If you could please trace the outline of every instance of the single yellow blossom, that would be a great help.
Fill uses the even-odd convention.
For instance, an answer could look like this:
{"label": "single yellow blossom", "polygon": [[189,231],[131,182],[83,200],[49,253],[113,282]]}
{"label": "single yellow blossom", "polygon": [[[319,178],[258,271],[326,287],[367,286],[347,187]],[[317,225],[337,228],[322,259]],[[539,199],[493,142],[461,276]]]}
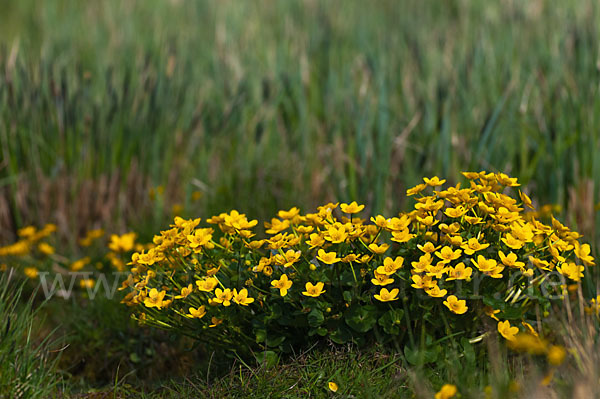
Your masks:
{"label": "single yellow blossom", "polygon": [[310,282],[306,282],[305,287],[306,291],[302,292],[303,295],[313,297],[317,297],[326,292],[326,291],[322,289],[324,288],[324,284],[323,282],[319,282],[315,285],[314,285]]}
{"label": "single yellow blossom", "polygon": [[382,302],[394,301],[398,299],[397,296],[399,292],[399,288],[395,288],[390,291],[389,291],[385,288],[381,288],[380,292],[379,294],[375,294],[374,297],[378,300]]}
{"label": "single yellow blossom", "polygon": [[469,309],[466,305],[466,301],[464,300],[458,300],[458,299],[455,295],[452,295],[448,296],[446,301],[442,303],[449,308],[453,313],[458,314],[463,314]]}

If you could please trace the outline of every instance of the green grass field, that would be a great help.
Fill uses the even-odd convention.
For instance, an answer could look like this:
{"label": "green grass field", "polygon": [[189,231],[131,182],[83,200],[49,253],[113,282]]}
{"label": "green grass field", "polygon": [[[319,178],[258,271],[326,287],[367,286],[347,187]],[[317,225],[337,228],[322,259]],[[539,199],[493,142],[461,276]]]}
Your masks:
{"label": "green grass field", "polygon": [[[328,201],[358,201],[367,205],[367,213],[392,215],[409,207],[406,189],[420,183],[423,176],[439,175],[455,185],[464,170],[503,172],[518,178],[536,206],[553,205],[560,220],[582,233],[598,256],[600,213],[600,4],[595,0],[457,1],[387,0],[223,1],[73,1],[0,1],[0,246],[13,243],[19,227],[57,223],[61,253],[73,259],[84,256],[76,241],[93,227],[120,234],[133,229],[146,242],[176,215],[203,218],[233,209],[266,221],[278,210],[299,206],[305,213]],[[457,354],[448,354],[439,367],[411,368],[386,347],[363,353],[355,349],[321,348],[316,353],[302,354],[275,370],[222,359],[211,377],[206,348],[196,349],[193,343],[176,344],[173,337],[154,331],[139,331],[129,320],[125,306],[90,301],[86,304],[73,303],[67,314],[62,306],[47,302],[39,311],[46,317],[40,337],[52,330],[63,345],[72,345],[52,367],[62,378],[58,389],[39,379],[51,390],[83,395],[96,390],[112,397],[184,397],[279,397],[289,386],[312,398],[334,395],[325,388],[329,378],[339,378],[341,394],[359,397],[391,397],[408,393],[430,398],[451,375],[447,366]],[[482,360],[465,362],[463,397],[483,395],[485,385],[493,385],[498,398],[509,394],[510,378]],[[582,359],[570,365],[554,394],[561,395],[591,370]],[[80,365],[93,350],[109,353],[106,362]],[[535,366],[520,359],[514,369],[523,375]],[[151,384],[163,370],[176,370],[157,386]],[[588,289],[593,292],[598,284],[596,271]],[[185,359],[176,368],[168,357]],[[282,384],[268,385],[274,377]],[[103,322],[113,326],[102,331]]]}

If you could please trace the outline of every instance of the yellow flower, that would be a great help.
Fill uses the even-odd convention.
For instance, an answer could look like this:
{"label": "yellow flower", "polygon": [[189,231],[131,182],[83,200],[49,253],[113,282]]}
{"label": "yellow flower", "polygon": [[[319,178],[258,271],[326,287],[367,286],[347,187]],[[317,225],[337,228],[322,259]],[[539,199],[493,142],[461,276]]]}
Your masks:
{"label": "yellow flower", "polygon": [[423,178],[424,182],[429,186],[430,186],[434,187],[443,185],[446,181],[445,179],[441,180],[436,176],[435,176],[431,178],[424,177],[426,178]]}
{"label": "yellow flower", "polygon": [[378,300],[382,302],[394,301],[398,299],[397,296],[399,292],[399,288],[395,288],[390,291],[389,292],[386,288],[382,288],[379,294],[375,294],[374,297]]}
{"label": "yellow flower", "polygon": [[449,399],[453,398],[456,394],[457,392],[457,388],[455,385],[449,384],[444,384],[438,393],[435,394],[435,399]]}
{"label": "yellow flower", "polygon": [[171,301],[164,301],[164,298],[167,292],[163,290],[159,292],[156,288],[152,288],[148,294],[148,296],[144,298],[144,305],[149,308],[156,307],[159,309],[168,305]]}
{"label": "yellow flower", "polygon": [[209,277],[203,280],[197,280],[196,283],[197,286],[200,291],[208,292],[212,292],[213,289],[218,285],[218,281],[215,277]]}
{"label": "yellow flower", "polygon": [[521,269],[525,266],[524,262],[517,261],[517,255],[512,252],[511,252],[507,255],[506,255],[500,250],[498,254],[502,263],[507,266],[510,267],[514,267],[521,268]]}
{"label": "yellow flower", "polygon": [[447,306],[453,313],[458,314],[463,314],[469,309],[466,305],[466,301],[464,300],[458,300],[458,299],[455,295],[452,295],[448,296],[446,301],[442,303]]}
{"label": "yellow flower", "polygon": [[364,209],[365,205],[358,205],[356,201],[354,201],[349,204],[344,203],[340,204],[340,208],[342,212],[350,214],[353,214],[361,212]]}
{"label": "yellow flower", "polygon": [[447,208],[444,212],[448,217],[453,218],[459,218],[464,215],[467,211],[467,209],[462,206],[459,206],[455,208]]}
{"label": "yellow flower", "polygon": [[331,242],[335,244],[336,243],[341,243],[345,241],[347,239],[348,235],[344,226],[340,224],[338,228],[334,225],[333,225],[327,228],[327,236],[324,238]]}
{"label": "yellow flower", "polygon": [[193,286],[194,285],[190,284],[186,287],[182,287],[180,295],[175,296],[175,299],[179,299],[186,298],[193,290]]}
{"label": "yellow flower", "polygon": [[319,249],[317,259],[327,264],[334,264],[340,261],[341,259],[342,258],[338,258],[336,252],[325,252],[325,250],[321,249]]}
{"label": "yellow flower", "polygon": [[329,383],[328,381],[328,388],[333,392],[337,392],[338,390],[338,385],[334,382],[330,381]]}
{"label": "yellow flower", "polygon": [[211,322],[212,324],[208,326],[211,328],[215,327],[223,323],[224,320],[223,319],[219,319],[213,316],[211,319]]}
{"label": "yellow flower", "polygon": [[557,271],[562,274],[575,281],[580,281],[583,276],[584,266],[577,265],[573,262],[569,262],[557,267]]}
{"label": "yellow flower", "polygon": [[468,280],[471,276],[473,271],[471,267],[465,267],[464,263],[460,261],[455,267],[451,267],[448,271],[449,277],[445,281],[460,280]]}
{"label": "yellow flower", "polygon": [[90,263],[91,259],[89,257],[85,257],[76,261],[71,264],[70,269],[73,271],[78,271],[85,267],[86,265]]}
{"label": "yellow flower", "polygon": [[135,239],[137,238],[137,234],[133,232],[129,232],[120,236],[116,235],[111,235],[109,246],[108,244],[109,249],[115,252],[127,252],[133,250],[135,245]]}
{"label": "yellow flower", "polygon": [[38,269],[34,267],[27,267],[25,268],[24,269],[24,273],[27,277],[31,279],[35,279],[38,275]]}
{"label": "yellow flower", "polygon": [[376,270],[374,274],[375,278],[371,279],[372,284],[380,286],[384,286],[390,284],[394,282],[394,279],[385,274],[379,274]]}
{"label": "yellow flower", "polygon": [[79,281],[79,284],[81,288],[93,288],[95,284],[95,282],[93,279],[89,278],[87,279],[83,279]]}
{"label": "yellow flower", "polygon": [[439,298],[443,297],[447,294],[447,290],[445,289],[440,289],[437,285],[433,285],[424,291],[431,297]]}
{"label": "yellow flower", "polygon": [[310,239],[306,241],[307,245],[308,243],[311,250],[312,249],[316,247],[320,247],[325,243],[325,239],[320,234],[316,233],[312,233],[309,237]]}
{"label": "yellow flower", "polygon": [[513,327],[511,326],[509,321],[507,320],[498,323],[498,330],[501,335],[506,339],[509,341],[513,341],[515,340],[515,336],[519,331],[518,327]]}
{"label": "yellow flower", "polygon": [[389,246],[390,245],[383,243],[385,244],[378,245],[374,243],[373,243],[368,246],[368,247],[370,251],[376,254],[380,255],[384,253],[388,250]]}
{"label": "yellow flower", "polygon": [[206,313],[206,309],[204,305],[203,305],[198,308],[197,309],[193,307],[189,307],[189,312],[188,317],[193,318],[200,318],[204,317]]}
{"label": "yellow flower", "polygon": [[495,315],[501,311],[493,309],[491,306],[485,306],[484,309],[485,314],[487,315],[498,322],[500,321]]}
{"label": "yellow flower", "polygon": [[439,249],[442,246],[435,247],[434,243],[428,242],[423,245],[418,244],[417,247],[423,252],[428,253],[432,253]]}
{"label": "yellow flower", "polygon": [[580,259],[584,264],[588,266],[592,266],[595,265],[594,258],[590,255],[591,249],[589,244],[584,244],[580,245],[579,243],[576,243],[574,252],[575,252],[576,257]]}
{"label": "yellow flower", "polygon": [[221,304],[226,307],[230,306],[231,305],[231,301],[233,297],[233,292],[228,288],[227,287],[224,291],[220,288],[216,288],[215,291],[215,298],[211,299],[216,303]]}
{"label": "yellow flower", "polygon": [[425,272],[428,266],[431,265],[432,261],[432,257],[430,253],[426,253],[420,257],[418,262],[410,262],[413,267],[415,272],[420,273],[421,273]]}
{"label": "yellow flower", "polygon": [[566,350],[561,346],[553,345],[548,349],[547,358],[549,363],[556,366],[562,364],[566,356]]}
{"label": "yellow flower", "polygon": [[292,220],[293,219],[299,215],[300,211],[297,207],[293,207],[288,211],[280,210],[277,216],[281,218],[282,219]]}
{"label": "yellow flower", "polygon": [[490,244],[483,244],[479,243],[478,239],[473,237],[469,239],[466,243],[464,243],[461,247],[467,255],[472,255],[476,252],[484,249],[488,247],[489,247]]}
{"label": "yellow flower", "polygon": [[448,263],[452,261],[453,260],[457,259],[461,256],[462,252],[460,249],[453,251],[451,247],[445,246],[439,251],[435,252],[435,255],[441,259],[443,263]]}
{"label": "yellow flower", "polygon": [[246,306],[254,302],[254,298],[248,297],[248,291],[245,287],[238,292],[234,287],[233,294],[233,301],[238,304],[244,306]]}
{"label": "yellow flower", "polygon": [[418,289],[426,289],[438,283],[433,281],[431,276],[425,276],[413,275],[411,278],[413,282],[412,287]]}
{"label": "yellow flower", "polygon": [[430,215],[423,217],[417,216],[417,221],[424,225],[429,227],[433,226],[439,222],[439,220],[434,219],[434,217]]}
{"label": "yellow flower", "polygon": [[522,248],[524,244],[525,243],[519,240],[510,233],[507,233],[505,237],[500,240],[505,243],[508,247],[512,249],[517,250]]}
{"label": "yellow flower", "polygon": [[407,196],[411,196],[419,193],[424,190],[427,186],[427,184],[420,184],[416,186],[407,190],[406,192]]}
{"label": "yellow flower", "polygon": [[385,257],[383,266],[379,266],[376,270],[376,273],[383,275],[388,275],[388,276],[393,274],[403,266],[404,258],[399,256],[394,259],[390,257]]}
{"label": "yellow flower", "polygon": [[393,241],[401,243],[407,242],[409,241],[417,235],[410,233],[408,228],[398,231],[394,231],[391,233],[392,235],[391,241]]}
{"label": "yellow flower", "polygon": [[271,285],[275,288],[279,289],[280,291],[280,295],[283,297],[287,295],[289,289],[292,285],[293,284],[291,280],[289,280],[287,275],[283,273],[279,280],[275,280],[271,281]]}
{"label": "yellow flower", "polygon": [[40,242],[42,243],[39,243],[38,248],[40,251],[42,253],[46,255],[51,255],[55,253],[55,248],[50,245],[44,242]]}
{"label": "yellow flower", "polygon": [[323,282],[319,282],[315,285],[314,285],[310,282],[306,282],[305,287],[306,291],[302,292],[303,295],[313,297],[317,297],[326,292],[327,291],[323,290],[324,284]]}

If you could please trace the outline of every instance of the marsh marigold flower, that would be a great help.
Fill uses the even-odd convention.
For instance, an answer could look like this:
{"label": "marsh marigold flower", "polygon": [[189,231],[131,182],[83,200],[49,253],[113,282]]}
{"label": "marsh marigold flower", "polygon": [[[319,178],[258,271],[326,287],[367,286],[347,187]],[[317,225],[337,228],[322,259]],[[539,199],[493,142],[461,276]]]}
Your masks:
{"label": "marsh marigold flower", "polygon": [[519,331],[518,327],[511,326],[509,321],[507,319],[506,321],[502,321],[498,323],[498,330],[501,335],[506,339],[510,341],[514,341],[515,340],[515,336]]}
{"label": "marsh marigold flower", "polygon": [[449,384],[444,384],[438,393],[435,394],[435,399],[450,399],[454,397],[457,393],[457,388],[455,385]]}
{"label": "marsh marigold flower", "polygon": [[279,280],[275,280],[271,281],[271,285],[275,288],[279,289],[280,290],[280,294],[282,297],[286,296],[290,287],[291,287],[293,283],[290,279],[289,281],[287,274],[282,274]]}
{"label": "marsh marigold flower", "polygon": [[350,214],[353,214],[361,212],[364,209],[365,205],[360,205],[355,201],[354,201],[349,204],[344,203],[340,204],[340,208],[342,212]]}
{"label": "marsh marigold flower", "polygon": [[341,258],[338,258],[336,252],[327,252],[322,249],[318,249],[317,259],[327,264],[333,264],[338,262],[341,261]]}
{"label": "marsh marigold flower", "polygon": [[385,288],[381,288],[381,291],[377,294],[374,295],[375,299],[376,299],[382,302],[394,301],[398,299],[397,294],[398,296],[399,290],[400,289],[396,288],[395,288],[390,291],[389,291]]}
{"label": "marsh marigold flower", "polygon": [[458,300],[458,299],[455,295],[452,295],[448,296],[446,301],[442,303],[449,308],[453,313],[458,314],[463,314],[469,309],[466,305],[466,301],[464,300]]}
{"label": "marsh marigold flower", "polygon": [[302,292],[303,295],[313,297],[317,297],[326,292],[326,291],[322,289],[324,288],[324,284],[323,282],[319,282],[315,285],[314,285],[310,282],[306,282],[305,287],[306,291]]}

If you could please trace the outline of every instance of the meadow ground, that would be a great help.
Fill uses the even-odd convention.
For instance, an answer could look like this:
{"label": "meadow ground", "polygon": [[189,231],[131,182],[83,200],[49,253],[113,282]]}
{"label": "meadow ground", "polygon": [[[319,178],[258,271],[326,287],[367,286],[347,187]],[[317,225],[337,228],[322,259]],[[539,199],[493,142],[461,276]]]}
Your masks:
{"label": "meadow ground", "polygon": [[[517,178],[543,218],[551,214],[579,233],[597,256],[600,195],[600,6],[594,0],[481,2],[469,0],[448,2],[378,1],[367,6],[361,1],[126,1],[89,2],[24,0],[2,3],[0,17],[0,248],[19,241],[19,228],[56,224],[44,239],[53,250],[39,248],[20,257],[0,253],[2,271],[1,320],[7,320],[0,350],[0,395],[28,397],[132,397],[292,397],[296,396],[431,397],[446,383],[456,384],[463,397],[510,397],[518,391],[525,397],[588,397],[598,384],[598,321],[584,312],[584,301],[598,295],[598,270],[588,268],[572,308],[554,309],[549,316],[559,341],[570,351],[566,361],[556,370],[535,356],[514,354],[501,341],[491,340],[471,353],[456,336],[437,344],[445,350],[433,353],[423,345],[420,356],[389,345],[362,347],[322,343],[313,348],[256,365],[246,359],[213,352],[201,342],[169,332],[140,327],[130,319],[130,308],[118,303],[125,293],[90,298],[82,279],[76,280],[77,296],[44,300],[39,276],[20,283],[28,267],[59,274],[70,269],[125,271],[134,248],[109,249],[110,234],[136,233],[135,245],[148,243],[177,216],[205,218],[235,209],[266,222],[279,210],[299,206],[304,214],[329,201],[366,203],[365,213],[391,215],[410,210],[415,202],[405,192],[428,176],[446,177],[450,186],[462,181],[461,171],[503,172]],[[329,390],[328,382],[337,382],[337,394]],[[10,385],[18,387],[9,394],[1,390]]]}

